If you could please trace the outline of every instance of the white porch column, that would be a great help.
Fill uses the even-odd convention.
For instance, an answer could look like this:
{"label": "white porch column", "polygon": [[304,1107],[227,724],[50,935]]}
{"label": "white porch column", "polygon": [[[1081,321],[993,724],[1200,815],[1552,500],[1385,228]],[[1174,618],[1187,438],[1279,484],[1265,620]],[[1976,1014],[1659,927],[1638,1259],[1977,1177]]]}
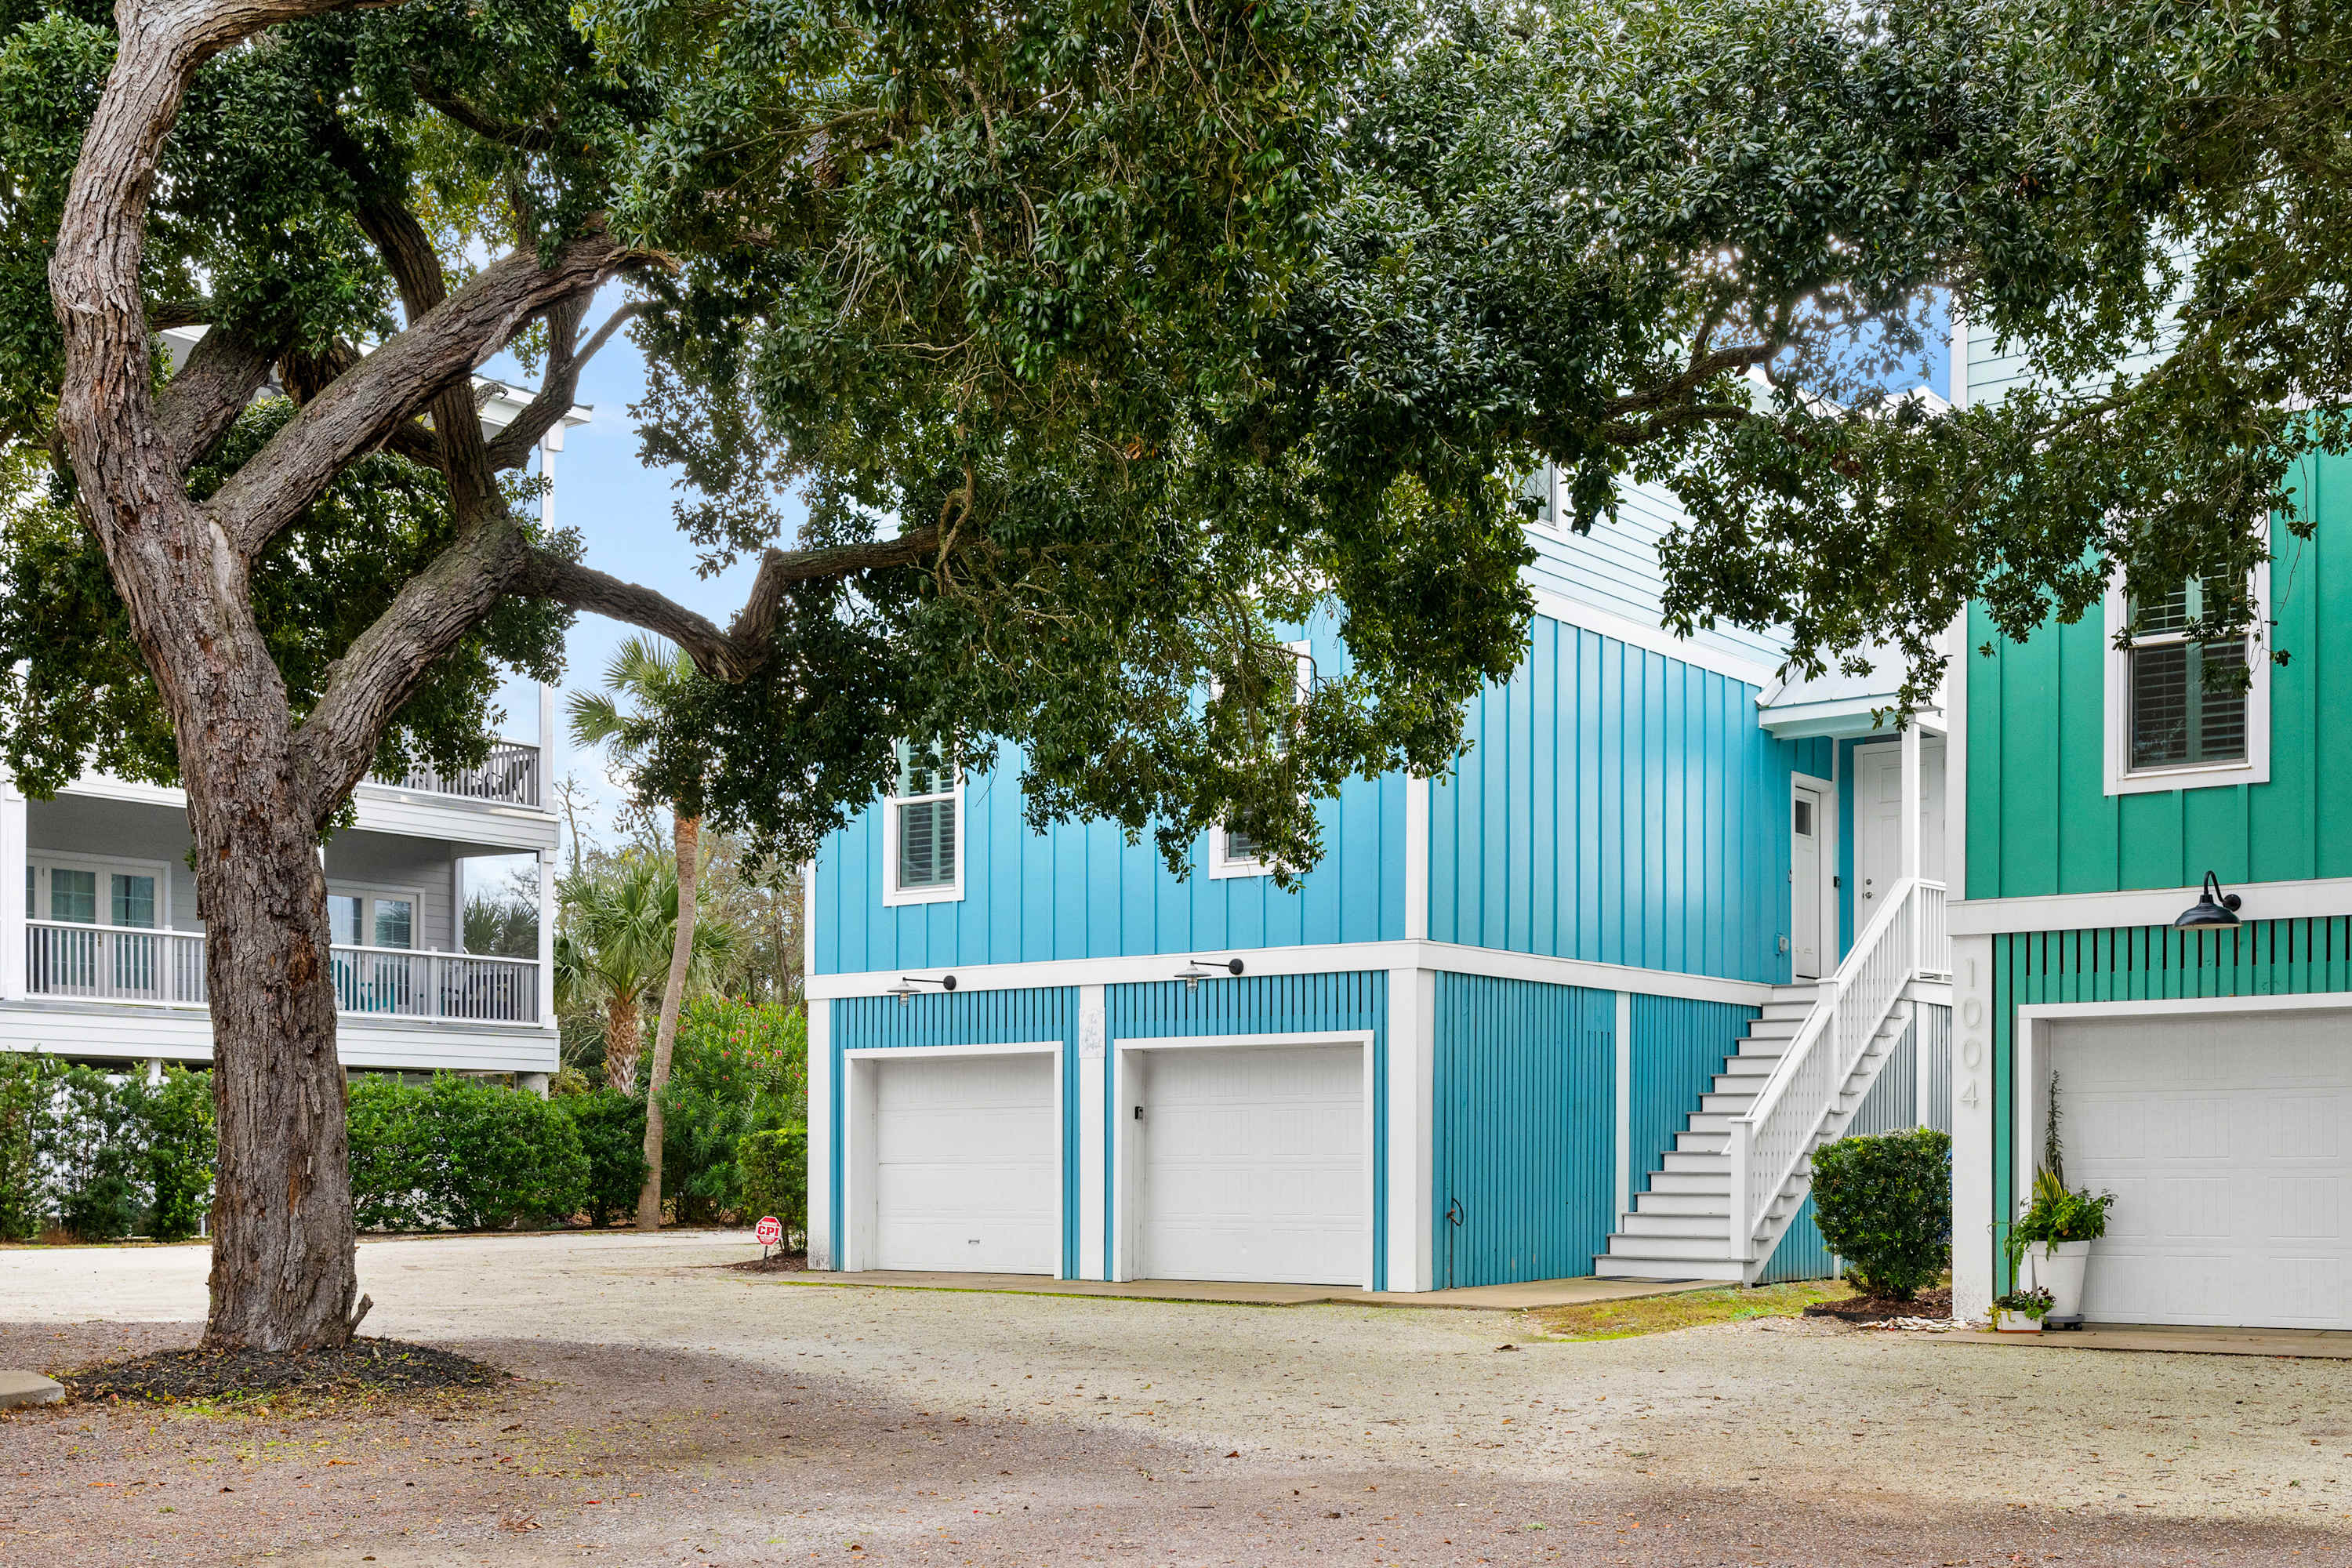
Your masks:
{"label": "white porch column", "polygon": [[1924,785],[1922,768],[1922,734],[1917,715],[1913,715],[1900,733],[1900,788],[1902,817],[1898,877],[1913,879],[1921,874]]}
{"label": "white porch column", "polygon": [[537,799],[532,803],[545,809],[552,809],[557,802],[554,788],[556,731],[555,710],[555,688],[542,681],[538,688],[539,717],[539,754],[536,783]]}
{"label": "white porch column", "polygon": [[555,890],[555,850],[542,850],[538,853],[539,893],[538,947],[539,1016],[542,1026],[552,1033],[558,1030],[555,1005],[553,963],[557,903]]}
{"label": "white porch column", "polygon": [[1077,1139],[1076,1148],[1078,1279],[1108,1279],[1110,1259],[1107,1257],[1105,1199],[1108,1170],[1104,1110],[1106,1088],[1107,1005],[1105,985],[1081,985],[1078,1003]]}
{"label": "white porch column", "polygon": [[1952,1243],[1955,1315],[1968,1318],[1984,1318],[1997,1289],[1993,1151],[1992,1047],[1993,1036],[1992,938],[1963,935],[1953,940],[1954,1004],[1952,1023],[1953,1215]]}
{"label": "white porch column", "polygon": [[1389,1162],[1386,1278],[1378,1283],[1387,1290],[1424,1291],[1433,1288],[1433,1042],[1435,973],[1419,968],[1396,968],[1388,972]]}
{"label": "white porch column", "polygon": [[0,1000],[17,1000],[25,997],[26,978],[26,899],[24,890],[27,853],[26,798],[5,774],[0,774]]}
{"label": "white porch column", "polygon": [[834,1235],[831,1220],[833,1192],[832,1170],[835,1098],[840,1089],[834,1080],[830,1046],[831,1002],[814,998],[806,1003],[807,1079],[808,1086],[807,1264],[811,1269],[825,1270],[839,1267],[838,1238]]}

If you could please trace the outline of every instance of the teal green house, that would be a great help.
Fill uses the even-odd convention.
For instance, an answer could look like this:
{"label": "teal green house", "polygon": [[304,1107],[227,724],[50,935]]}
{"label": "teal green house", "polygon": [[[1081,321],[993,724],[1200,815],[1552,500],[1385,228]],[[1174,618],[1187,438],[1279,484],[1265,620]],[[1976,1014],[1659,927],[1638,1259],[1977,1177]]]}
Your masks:
{"label": "teal green house", "polygon": [[[2180,634],[2209,584],[2190,584],[2161,605],[2127,605],[2120,592],[2074,626],[2046,625],[2021,644],[2001,644],[1978,612],[1958,637],[1950,675],[1952,802],[1956,1307],[1979,1315],[2011,1281],[2000,1240],[2031,1188],[2053,1112],[2068,1184],[2116,1194],[2108,1236],[2093,1245],[2083,1315],[2099,1321],[2352,1329],[2352,461],[2320,458],[2297,480],[2316,510],[2315,538],[2278,537],[2273,559],[2248,584],[2265,634],[2247,646],[2198,647]],[[2021,372],[1989,342],[1963,337],[1955,342],[1956,397],[1995,398]],[[2246,662],[2244,690],[2205,681],[2208,668]],[[2112,646],[2128,623],[2134,647]],[[2209,876],[2221,899],[2203,903]]]}

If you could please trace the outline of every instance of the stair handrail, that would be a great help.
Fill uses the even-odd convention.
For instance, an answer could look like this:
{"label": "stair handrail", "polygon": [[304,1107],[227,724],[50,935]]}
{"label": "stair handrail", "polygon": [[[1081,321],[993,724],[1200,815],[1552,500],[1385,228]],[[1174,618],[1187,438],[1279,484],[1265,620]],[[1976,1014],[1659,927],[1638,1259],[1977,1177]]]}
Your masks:
{"label": "stair handrail", "polygon": [[1948,955],[1926,951],[1929,942],[1948,945],[1939,919],[1946,888],[1916,877],[1900,879],[1832,973],[1822,980],[1820,994],[1752,1104],[1730,1119],[1729,1240],[1734,1259],[1753,1263],[1759,1232],[1781,1191],[1811,1153],[1813,1139],[1831,1114],[1848,1078],[1914,979],[1925,973],[1949,973]]}

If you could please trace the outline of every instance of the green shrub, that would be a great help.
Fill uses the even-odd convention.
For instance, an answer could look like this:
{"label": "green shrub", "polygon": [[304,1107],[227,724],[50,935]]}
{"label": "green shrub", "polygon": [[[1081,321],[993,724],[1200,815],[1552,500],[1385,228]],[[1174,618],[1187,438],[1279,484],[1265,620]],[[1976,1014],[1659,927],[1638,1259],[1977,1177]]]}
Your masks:
{"label": "green shrub", "polygon": [[737,1159],[742,1218],[749,1220],[770,1215],[778,1217],[788,1238],[807,1234],[807,1129],[803,1125],[747,1133],[739,1141]]}
{"label": "green shrub", "polygon": [[27,1241],[37,1236],[44,1209],[39,1154],[47,1085],[54,1066],[43,1056],[0,1050],[0,1241]]}
{"label": "green shrub", "polygon": [[210,1072],[192,1072],[173,1065],[165,1068],[162,1081],[147,1089],[141,1101],[148,1205],[147,1235],[161,1242],[181,1242],[197,1235],[209,1205],[216,1157],[216,1142]]}
{"label": "green shrub", "polygon": [[77,1063],[52,1075],[37,1143],[59,1225],[79,1241],[114,1241],[135,1232],[147,1206],[141,1179],[144,1173],[143,1082],[134,1076],[114,1080],[101,1070]]}
{"label": "green shrub", "polygon": [[[683,1014],[664,1100],[663,1182],[665,1201],[680,1223],[709,1223],[738,1217],[747,1207],[740,1186],[739,1145],[746,1134],[806,1121],[806,1040],[804,1014],[779,1004],[756,1005],[720,996],[696,1000]],[[651,1051],[641,1058],[640,1085],[647,1079]]]}
{"label": "green shrub", "polygon": [[1846,1261],[1858,1284],[1873,1295],[1904,1301],[1937,1279],[1948,1261],[1951,1233],[1951,1141],[1949,1135],[1930,1128],[1833,1142],[1813,1153],[1812,1194],[1818,1227],[1830,1249]]}
{"label": "green shrub", "polygon": [[583,1206],[591,1223],[601,1227],[632,1213],[645,1179],[645,1109],[642,1100],[606,1087],[554,1097],[550,1103],[572,1121],[588,1164]]}
{"label": "green shrub", "polygon": [[579,1211],[585,1198],[590,1165],[572,1119],[540,1096],[481,1079],[440,1073],[428,1087],[415,1088],[387,1078],[365,1078],[354,1083],[351,1096],[350,1129],[355,1220],[369,1229],[496,1229],[528,1221],[562,1220]]}

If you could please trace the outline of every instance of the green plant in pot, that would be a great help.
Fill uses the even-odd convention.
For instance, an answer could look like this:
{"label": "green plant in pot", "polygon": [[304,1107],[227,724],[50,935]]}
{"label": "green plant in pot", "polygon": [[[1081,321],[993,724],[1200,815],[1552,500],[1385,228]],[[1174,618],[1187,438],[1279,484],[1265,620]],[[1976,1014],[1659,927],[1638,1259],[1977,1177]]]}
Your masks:
{"label": "green plant in pot", "polygon": [[2032,1284],[2047,1290],[2054,1303],[2045,1315],[2066,1321],[2079,1321],[2091,1244],[2105,1236],[2115,1194],[2068,1189],[2063,1176],[2057,1076],[2053,1074],[2050,1086],[2043,1163],[2037,1172],[2030,1202],[2011,1227],[2005,1245],[2013,1286],[2021,1263],[2031,1258]]}
{"label": "green plant in pot", "polygon": [[1994,1328],[2000,1332],[2041,1332],[2044,1320],[2053,1310],[2053,1296],[2047,1289],[2034,1288],[2023,1289],[2013,1289],[1994,1300]]}

